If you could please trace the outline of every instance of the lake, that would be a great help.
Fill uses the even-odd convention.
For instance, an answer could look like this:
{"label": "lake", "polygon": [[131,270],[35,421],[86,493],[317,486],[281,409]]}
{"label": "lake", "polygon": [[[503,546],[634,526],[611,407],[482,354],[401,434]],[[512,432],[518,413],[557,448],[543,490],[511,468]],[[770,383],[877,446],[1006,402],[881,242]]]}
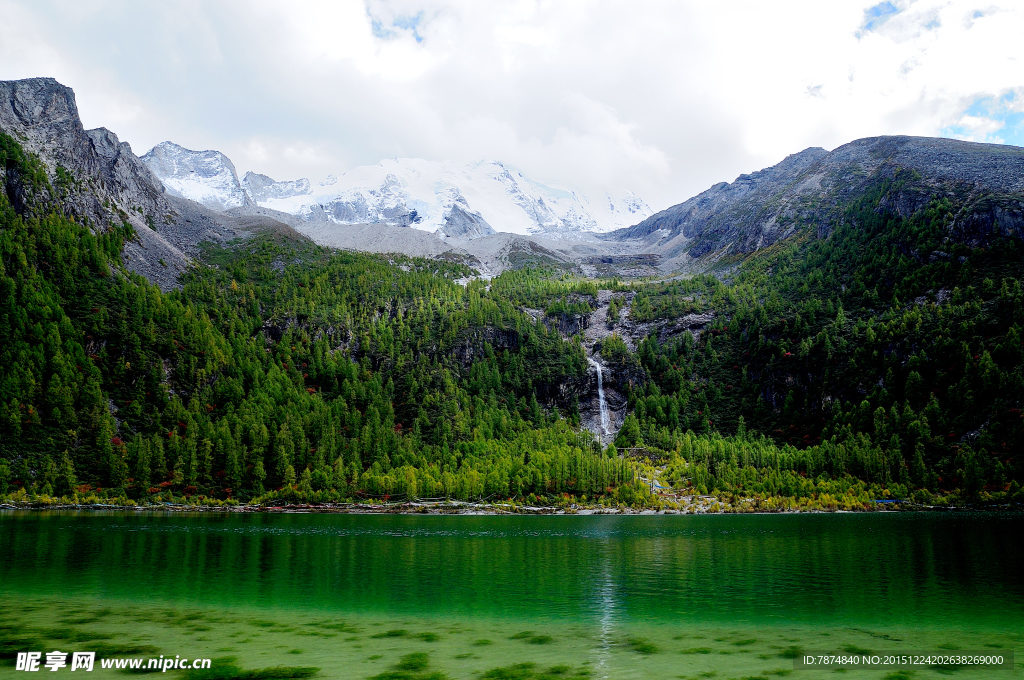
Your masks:
{"label": "lake", "polygon": [[[1024,640],[1024,517],[1016,514],[914,513],[673,516],[423,516],[315,514],[244,514],[0,511],[0,612],[4,663],[0,675],[14,677],[14,651],[98,650],[98,657],[174,655],[215,658],[214,668],[317,667],[321,678],[713,678],[836,677],[836,671],[794,670],[793,656],[811,651],[899,652],[1012,650]],[[910,673],[891,669],[853,670],[852,676],[870,678],[949,677],[935,669],[921,668]],[[1013,677],[1007,670],[943,669],[957,677]]]}

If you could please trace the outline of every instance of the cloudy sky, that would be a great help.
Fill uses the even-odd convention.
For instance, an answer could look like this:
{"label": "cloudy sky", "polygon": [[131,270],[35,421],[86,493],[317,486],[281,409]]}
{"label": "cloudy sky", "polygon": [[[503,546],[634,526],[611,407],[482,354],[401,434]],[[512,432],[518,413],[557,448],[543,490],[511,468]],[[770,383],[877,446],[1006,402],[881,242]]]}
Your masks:
{"label": "cloudy sky", "polygon": [[536,179],[595,191],[632,188],[656,210],[674,204],[716,183],[771,164],[807,146],[833,148],[858,137],[886,134],[943,136],[1024,146],[1024,8],[1016,0],[765,1],[439,0],[236,1],[0,0],[0,80],[49,75],[74,88],[85,126],[111,128],[139,154],[167,138],[192,149],[220,149],[232,159],[241,174],[250,169],[281,179],[321,177],[396,156],[462,161],[491,158],[514,165]]}

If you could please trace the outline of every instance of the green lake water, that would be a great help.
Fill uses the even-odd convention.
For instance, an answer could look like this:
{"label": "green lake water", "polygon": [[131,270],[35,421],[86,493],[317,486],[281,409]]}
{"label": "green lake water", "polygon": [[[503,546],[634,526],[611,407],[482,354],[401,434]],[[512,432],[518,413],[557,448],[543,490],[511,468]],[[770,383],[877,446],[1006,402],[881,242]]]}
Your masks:
{"label": "green lake water", "polygon": [[[792,678],[855,677],[862,678],[1018,677],[1024,651],[1024,516],[989,514],[868,514],[677,516],[385,516],[317,514],[177,514],[106,512],[0,512],[1,677],[15,677],[15,651],[98,651],[98,657],[175,655],[215,658],[215,668],[317,667],[321,677],[458,678]],[[845,650],[884,652],[1017,650],[1017,670],[945,669],[793,670],[794,653]],[[95,676],[124,676],[97,668]]]}

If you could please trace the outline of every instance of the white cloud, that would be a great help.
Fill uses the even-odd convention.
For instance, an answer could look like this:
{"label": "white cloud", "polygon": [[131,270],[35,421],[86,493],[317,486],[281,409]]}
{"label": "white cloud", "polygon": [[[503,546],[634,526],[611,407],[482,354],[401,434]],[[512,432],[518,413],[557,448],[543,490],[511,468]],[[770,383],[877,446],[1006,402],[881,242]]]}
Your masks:
{"label": "white cloud", "polygon": [[[443,160],[500,159],[544,180],[578,185],[596,193],[608,188],[633,189],[657,209],[675,203],[713,184],[773,163],[808,146],[834,147],[858,137],[883,134],[955,134],[990,138],[1005,121],[967,109],[985,97],[997,99],[1022,84],[1019,45],[1024,13],[1017,3],[945,0],[742,2],[563,0],[362,0],[288,2],[180,0],[167,6],[115,0],[0,0],[0,79],[50,74],[75,88],[86,124],[110,127],[140,152],[167,138],[193,148],[217,148],[231,156],[240,172],[250,169],[278,178],[319,177],[395,155]],[[1004,105],[1009,111],[1024,105],[1020,96]]]}
{"label": "white cloud", "polygon": [[1003,127],[1003,123],[999,121],[986,117],[964,115],[959,119],[958,124],[971,132],[969,139],[980,141],[984,141],[988,135],[997,131]]}

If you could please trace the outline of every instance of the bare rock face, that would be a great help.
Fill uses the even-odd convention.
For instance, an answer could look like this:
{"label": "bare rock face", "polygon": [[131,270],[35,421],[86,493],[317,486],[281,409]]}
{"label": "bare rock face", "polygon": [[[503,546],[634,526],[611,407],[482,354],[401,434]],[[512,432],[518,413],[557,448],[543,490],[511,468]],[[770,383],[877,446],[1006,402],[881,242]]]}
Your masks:
{"label": "bare rock face", "polygon": [[[0,131],[14,138],[26,151],[36,155],[44,164],[51,186],[47,196],[29,195],[20,178],[0,167],[0,179],[13,205],[22,215],[58,210],[97,231],[126,222],[134,227],[138,238],[125,246],[124,261],[128,268],[145,276],[165,290],[176,286],[178,275],[187,268],[201,240],[221,241],[235,237],[238,231],[231,225],[200,214],[201,206],[168,196],[162,183],[132,151],[130,145],[105,128],[85,130],[79,116],[74,91],[51,78],[34,78],[16,81],[0,81]],[[205,218],[202,229],[194,227]]]}
{"label": "bare rock face", "polygon": [[659,255],[662,270],[673,270],[698,260],[728,253],[750,253],[790,236],[803,225],[815,225],[819,237],[827,236],[842,218],[840,207],[863,194],[875,182],[900,178],[901,190],[894,196],[887,197],[879,207],[905,217],[928,205],[935,198],[950,196],[966,201],[966,207],[950,226],[950,238],[978,245],[996,236],[1024,236],[1024,148],[935,138],[894,136],[859,139],[829,152],[811,147],[769,168],[715,186],[693,198],[654,215],[636,225],[610,234],[611,240],[632,243],[635,249]]}
{"label": "bare rock face", "polygon": [[763,223],[772,222],[766,215],[769,204],[788,189],[795,180],[829,153],[820,148],[811,148],[789,156],[779,164],[738,178],[732,184],[720,183],[684,202],[654,215],[634,226],[612,233],[617,240],[642,240],[651,247],[651,252],[660,255],[663,260],[686,256],[696,258],[736,242],[749,240],[749,235],[756,231],[763,231]]}
{"label": "bare rock face", "polygon": [[166,210],[160,201],[164,188],[134,154],[127,143],[120,142],[115,134],[103,128],[86,131],[81,123],[73,91],[51,78],[36,78],[18,81],[0,81],[0,129],[18,140],[25,150],[36,154],[42,159],[51,175],[56,176],[58,166],[69,173],[72,180],[88,183],[88,187],[76,186],[59,199],[65,211],[80,220],[87,218],[94,224],[105,224],[118,217],[117,210],[138,212],[139,207],[148,215],[164,214]]}
{"label": "bare rock face", "polygon": [[449,237],[466,238],[477,238],[497,233],[484,219],[481,215],[468,209],[468,204],[463,200],[452,205],[445,219],[445,223],[441,230],[441,235]]}

